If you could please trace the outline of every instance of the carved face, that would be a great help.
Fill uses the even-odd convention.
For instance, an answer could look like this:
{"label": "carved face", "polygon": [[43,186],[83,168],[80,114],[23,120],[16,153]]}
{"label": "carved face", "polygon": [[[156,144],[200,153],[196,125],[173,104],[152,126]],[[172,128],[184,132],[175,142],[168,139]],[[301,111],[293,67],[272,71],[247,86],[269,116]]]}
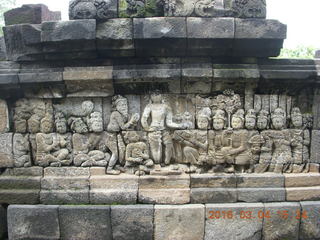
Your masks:
{"label": "carved face", "polygon": [[281,117],[276,117],[272,118],[272,124],[274,128],[274,129],[279,130],[283,128],[284,126],[284,119]]}
{"label": "carved face", "polygon": [[130,143],[134,143],[139,141],[140,139],[139,135],[135,132],[130,132],[127,136],[127,138]]}
{"label": "carved face", "polygon": [[231,124],[232,128],[236,129],[240,129],[243,128],[243,120],[241,118],[237,117],[232,117],[232,119]]}
{"label": "carved face", "polygon": [[40,129],[41,127],[41,132],[44,133],[48,133],[53,132],[53,123],[49,121],[43,121],[41,124]]}
{"label": "carved face", "polygon": [[256,123],[256,119],[252,117],[247,117],[245,120],[245,127],[249,130],[253,130],[255,127]]}
{"label": "carved face", "polygon": [[40,130],[40,122],[38,120],[30,118],[28,121],[28,129],[30,133],[38,133]]}
{"label": "carved face", "polygon": [[20,133],[26,133],[27,129],[27,124],[26,120],[16,120],[14,123],[15,128],[15,132]]}
{"label": "carved face", "polygon": [[102,119],[98,118],[93,118],[91,121],[91,130],[94,132],[102,132],[103,130],[103,126]]}
{"label": "carved face", "polygon": [[67,125],[66,121],[62,120],[58,120],[60,121],[56,121],[56,126],[55,124],[56,128],[56,131],[61,134],[63,134],[67,132]]}
{"label": "carved face", "polygon": [[77,120],[73,123],[73,127],[72,128],[75,132],[80,133],[87,133],[89,131],[88,128],[84,122],[80,119],[78,120]]}
{"label": "carved face", "polygon": [[293,117],[292,116],[291,122],[292,120],[292,125],[297,128],[298,128],[302,127],[303,123],[303,119],[301,115],[297,115]]}
{"label": "carved face", "polygon": [[73,11],[73,18],[76,19],[92,19],[96,18],[97,12],[96,8],[93,2],[80,2],[74,7],[72,13]]}
{"label": "carved face", "polygon": [[122,114],[122,115],[127,116],[128,114],[128,106],[127,101],[123,99],[123,100],[118,101],[116,106],[116,110]]}
{"label": "carved face", "polygon": [[259,154],[261,151],[261,144],[259,143],[253,143],[251,146],[251,152],[255,154]]}
{"label": "carved face", "polygon": [[268,120],[266,118],[258,117],[257,123],[257,127],[260,131],[261,130],[267,129],[268,124]]}
{"label": "carved face", "polygon": [[151,95],[151,101],[154,103],[161,103],[162,99],[162,95],[160,94],[155,94],[157,93]]}
{"label": "carved face", "polygon": [[209,122],[208,118],[207,118],[203,116],[198,116],[197,121],[197,125],[199,129],[208,129],[209,123]]}
{"label": "carved face", "polygon": [[84,114],[84,115],[88,116],[89,114],[93,112],[94,107],[94,103],[91,101],[84,101],[82,104],[82,110]]}
{"label": "carved face", "polygon": [[223,119],[219,118],[214,118],[213,121],[213,129],[218,130],[222,130],[224,128],[225,122]]}

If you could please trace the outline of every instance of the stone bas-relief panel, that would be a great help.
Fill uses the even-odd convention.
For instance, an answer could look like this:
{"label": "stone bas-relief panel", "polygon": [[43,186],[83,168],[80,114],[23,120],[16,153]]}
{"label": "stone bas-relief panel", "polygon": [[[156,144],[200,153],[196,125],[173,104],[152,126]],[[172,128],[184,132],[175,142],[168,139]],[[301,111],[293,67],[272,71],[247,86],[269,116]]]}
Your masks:
{"label": "stone bas-relief panel", "polygon": [[[2,162],[3,167],[28,167],[33,165],[58,167],[69,166],[86,167],[97,166],[106,168],[106,173],[116,175],[123,173],[142,175],[148,174],[159,175],[190,173],[262,173],[266,172],[285,173],[296,173],[309,172],[310,164],[311,131],[313,119],[311,113],[302,113],[290,96],[280,95],[261,95],[247,94],[243,97],[232,90],[228,89],[221,93],[211,96],[179,95],[169,95],[156,91],[146,96],[126,97],[118,95],[109,98],[33,99],[19,99],[13,107],[15,134],[3,135],[4,140],[11,136],[10,146],[6,142],[6,163]],[[129,112],[129,105],[134,106]]]}

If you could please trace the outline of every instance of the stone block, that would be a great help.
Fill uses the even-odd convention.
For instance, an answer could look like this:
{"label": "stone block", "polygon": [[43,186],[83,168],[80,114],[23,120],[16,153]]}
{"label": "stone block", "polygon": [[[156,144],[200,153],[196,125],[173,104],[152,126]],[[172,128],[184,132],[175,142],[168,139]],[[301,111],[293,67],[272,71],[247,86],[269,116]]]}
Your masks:
{"label": "stone block", "polygon": [[227,1],[225,5],[227,7],[231,7],[234,15],[232,16],[239,18],[266,18],[266,1],[262,0],[252,0],[243,2],[234,0],[230,0],[232,1]]}
{"label": "stone block", "polygon": [[299,239],[302,240],[307,240],[320,239],[320,204],[317,200],[317,202],[309,201],[305,201],[307,202],[300,202],[301,206],[301,218],[299,235]]}
{"label": "stone block", "polygon": [[237,183],[237,188],[283,188],[285,184],[285,176],[281,174],[267,173],[265,174],[238,174],[236,175]]}
{"label": "stone block", "polygon": [[236,204],[207,204],[205,208],[206,212],[205,229],[205,240],[212,240],[229,239],[246,240],[248,239],[253,240],[260,240],[262,236],[262,227],[264,212],[264,207],[262,203],[238,203]]}
{"label": "stone block", "polygon": [[282,202],[280,203],[265,203],[264,206],[265,217],[263,223],[263,238],[261,238],[265,240],[284,239],[290,239],[294,240],[299,238],[299,232],[300,218],[296,218],[297,211],[301,213],[300,204],[298,203]]}
{"label": "stone block", "polygon": [[187,37],[189,38],[204,39],[233,39],[235,35],[235,19],[233,18],[210,18],[192,17],[188,17],[187,20]]}
{"label": "stone block", "polygon": [[303,187],[320,186],[320,174],[318,173],[303,173],[301,174],[285,174],[285,186],[286,188],[295,187]]}
{"label": "stone block", "polygon": [[268,19],[269,20],[259,19],[235,19],[235,38],[238,39],[285,39],[286,37],[287,28],[285,24],[280,23],[278,20],[274,20]]}
{"label": "stone block", "polygon": [[40,190],[38,189],[26,189],[28,190],[20,189],[0,189],[0,203],[9,204],[39,204],[39,198]]}
{"label": "stone block", "polygon": [[178,206],[162,205],[155,205],[154,222],[155,227],[154,230],[154,240],[169,240],[173,239],[180,240],[188,240],[203,239],[204,233],[204,228],[205,210],[203,205],[193,204],[195,205],[182,205]]}
{"label": "stone block", "polygon": [[0,206],[0,239],[4,239],[6,238],[7,228],[7,210],[2,206]]}
{"label": "stone block", "polygon": [[191,203],[228,203],[237,202],[237,189],[231,188],[216,188],[212,187],[214,188],[191,188],[190,196],[191,200]]}
{"label": "stone block", "polygon": [[0,59],[1,61],[5,61],[6,59],[6,49],[4,37],[2,37],[4,36],[0,37]]}
{"label": "stone block", "polygon": [[49,10],[47,6],[43,4],[24,4],[26,5],[22,5],[22,7],[13,9],[8,11],[4,13],[4,17],[5,23],[6,25],[25,24],[23,23],[36,24],[40,24],[45,21],[57,21],[61,20],[61,12],[57,12],[57,11],[54,12]]}
{"label": "stone block", "polygon": [[0,133],[5,133],[9,131],[10,130],[9,119],[9,114],[7,102],[4,100],[0,99]]}
{"label": "stone block", "polygon": [[112,78],[113,66],[106,66],[104,67],[67,67],[63,73],[63,78],[65,82],[68,95],[68,97],[105,97],[112,96],[114,93],[113,82]]}
{"label": "stone block", "polygon": [[213,71],[212,70],[212,64],[210,63],[188,64],[188,63],[182,65],[182,80],[184,84],[183,87],[183,92],[186,93],[209,93],[211,92]]}
{"label": "stone block", "polygon": [[96,34],[96,21],[91,19],[84,20],[68,21],[64,21],[54,22],[54,21],[42,23],[41,40],[43,42],[56,42],[80,40],[84,41],[89,40],[95,40]]}
{"label": "stone block", "polygon": [[47,73],[41,72],[36,72],[32,73],[22,73],[18,74],[19,82],[22,83],[43,83],[41,82],[47,83],[52,82],[54,83],[63,81],[62,76],[62,72],[45,72]]}
{"label": "stone block", "polygon": [[319,164],[315,163],[310,163],[309,168],[309,172],[312,173],[319,173],[320,172],[320,168]]}
{"label": "stone block", "polygon": [[185,18],[175,17],[156,17],[152,18],[134,18],[133,23],[134,35],[134,39],[136,51],[136,56],[185,56],[186,52],[187,43],[186,38],[186,23]]}
{"label": "stone block", "polygon": [[254,64],[213,64],[213,75],[214,79],[258,79],[260,78],[260,74],[259,70],[258,65]]}
{"label": "stone block", "polygon": [[12,61],[19,61],[26,60],[41,59],[41,56],[39,57],[42,51],[41,42],[41,25],[33,24],[18,24],[20,25],[15,25],[4,27],[3,29],[6,46],[6,51],[8,59]]}
{"label": "stone block", "polygon": [[111,206],[111,216],[112,226],[113,240],[135,240],[137,239],[142,240],[146,240],[153,239],[154,231],[153,217],[154,217],[154,205],[127,205],[125,206]]}
{"label": "stone block", "polygon": [[211,174],[191,174],[190,177],[191,188],[236,188],[236,179],[235,175],[225,174],[219,174],[215,175]]}
{"label": "stone block", "polygon": [[23,177],[21,176],[28,177],[42,177],[43,175],[43,169],[42,167],[38,167],[34,166],[35,167],[21,168],[8,168],[3,172],[1,176],[16,176]]}
{"label": "stone block", "polygon": [[182,204],[190,202],[190,179],[189,175],[182,175],[178,176],[142,176],[139,178],[139,182],[138,201],[141,203],[149,203],[172,204]]}
{"label": "stone block", "polygon": [[316,186],[312,187],[294,187],[286,188],[286,200],[289,201],[313,201],[320,200],[320,186]]}
{"label": "stone block", "polygon": [[[320,130],[312,130],[311,146],[310,151],[311,155],[310,157],[310,161],[311,163],[315,163],[319,164],[320,162],[320,150],[319,152],[320,146]],[[318,106],[318,103],[317,104]]]}
{"label": "stone block", "polygon": [[61,239],[70,239],[85,240],[89,239],[102,240],[111,240],[112,238],[111,222],[110,217],[110,206],[59,206],[59,219],[60,225]]}
{"label": "stone block", "polygon": [[138,177],[134,175],[122,174],[118,176],[108,175],[91,175],[90,180],[90,203],[95,204],[134,204],[137,202],[138,190]]}
{"label": "stone block", "polygon": [[41,180],[40,202],[46,204],[84,204],[89,203],[89,182],[90,170],[87,168],[67,167],[59,168],[49,167],[44,169],[44,176]]}
{"label": "stone block", "polygon": [[237,189],[238,201],[241,202],[250,202],[248,203],[255,202],[278,202],[285,201],[286,199],[286,193],[285,188],[272,188],[268,187],[270,188],[239,188]]}
{"label": "stone block", "polygon": [[97,49],[100,55],[105,56],[134,56],[135,52],[134,48],[133,35],[133,20],[129,18],[118,18],[114,19],[110,19],[102,23],[98,23],[97,26],[96,38],[97,40]]}
{"label": "stone block", "polygon": [[12,142],[13,144],[13,133],[4,133],[0,134],[0,143],[1,147],[0,152],[0,168],[12,167],[14,166],[13,147]]}
{"label": "stone block", "polygon": [[51,239],[56,240],[60,239],[60,232],[58,214],[58,206],[44,206],[38,205],[34,206],[28,205],[10,205],[8,208],[8,231],[9,239],[13,239],[17,240],[21,239]]}

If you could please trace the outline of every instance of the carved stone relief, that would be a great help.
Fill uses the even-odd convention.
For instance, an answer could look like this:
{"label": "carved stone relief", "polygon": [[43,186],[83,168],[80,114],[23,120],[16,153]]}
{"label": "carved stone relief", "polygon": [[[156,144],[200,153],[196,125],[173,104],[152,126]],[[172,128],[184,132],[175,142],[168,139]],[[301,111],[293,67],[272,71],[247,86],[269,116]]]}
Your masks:
{"label": "carved stone relief", "polygon": [[0,99],[0,133],[4,133],[9,131],[10,126],[9,125],[9,116],[8,107],[6,101]]}

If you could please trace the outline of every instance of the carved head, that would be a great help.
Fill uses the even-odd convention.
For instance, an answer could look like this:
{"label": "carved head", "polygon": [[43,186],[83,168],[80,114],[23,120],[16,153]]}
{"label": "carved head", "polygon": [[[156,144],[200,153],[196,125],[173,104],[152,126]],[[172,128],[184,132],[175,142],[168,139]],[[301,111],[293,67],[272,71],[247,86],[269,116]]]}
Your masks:
{"label": "carved head", "polygon": [[89,101],[84,101],[81,106],[82,108],[83,114],[86,116],[88,116],[93,112],[94,108],[94,103],[92,101],[88,100]]}
{"label": "carved head", "polygon": [[217,130],[221,130],[225,127],[225,123],[226,119],[225,112],[222,110],[219,109],[215,111],[213,118],[213,129]]}
{"label": "carved head", "polygon": [[245,127],[249,130],[253,130],[255,128],[256,122],[256,113],[254,109],[249,109],[246,114],[245,117]]}
{"label": "carved head", "polygon": [[201,129],[206,130],[204,129],[209,129],[210,125],[211,111],[211,109],[207,107],[208,108],[203,108],[198,112],[196,117],[197,123],[198,128]]}
{"label": "carved head", "polygon": [[303,125],[303,117],[299,108],[297,107],[296,107],[292,109],[291,114],[291,122],[293,127],[296,128],[301,128]]}
{"label": "carved head", "polygon": [[152,93],[150,97],[153,104],[154,103],[162,103],[163,99],[163,97],[161,93],[159,92],[161,91],[156,91]]}
{"label": "carved head", "polygon": [[61,112],[57,112],[55,115],[55,123],[56,131],[61,134],[63,134],[67,132],[67,122],[65,117],[63,113]]}
{"label": "carved head", "polygon": [[80,133],[86,133],[88,132],[88,128],[87,126],[81,118],[72,118],[68,120],[71,122],[70,128],[73,132]]}
{"label": "carved head", "polygon": [[233,129],[240,129],[244,127],[244,111],[243,109],[239,109],[238,111],[237,109],[237,112],[233,114],[231,121],[231,125]]}
{"label": "carved head", "polygon": [[264,110],[261,110],[258,115],[257,120],[257,128],[260,130],[264,130],[268,128],[269,120],[269,115],[268,111]]}
{"label": "carved head", "polygon": [[128,103],[127,99],[121,96],[122,95],[117,95],[112,98],[112,107],[114,111],[118,111],[119,112],[124,116],[128,116]]}
{"label": "carved head", "polygon": [[89,124],[88,124],[91,131],[96,132],[102,132],[103,130],[103,123],[102,114],[99,112],[95,112],[91,113],[89,121]]}
{"label": "carved head", "polygon": [[26,133],[27,131],[27,121],[23,119],[18,119],[14,121],[14,126],[15,132],[20,133]]}
{"label": "carved head", "polygon": [[127,144],[130,143],[134,143],[139,141],[140,139],[140,138],[139,134],[135,131],[127,131],[124,137]]}
{"label": "carved head", "polygon": [[40,117],[38,115],[34,114],[34,116],[33,114],[29,120],[28,118],[28,131],[31,133],[36,133],[40,132]]}
{"label": "carved head", "polygon": [[42,133],[49,133],[53,132],[53,120],[50,114],[46,114],[44,118],[41,121],[40,125],[40,129]]}
{"label": "carved head", "polygon": [[260,135],[256,135],[252,137],[251,137],[248,142],[251,146],[250,148],[252,153],[257,154],[259,154],[261,151],[261,147],[264,142],[264,138]]}
{"label": "carved head", "polygon": [[278,108],[274,110],[275,111],[271,114],[272,124],[273,128],[277,130],[279,130],[283,129],[285,125],[286,115],[283,109],[279,108]]}

